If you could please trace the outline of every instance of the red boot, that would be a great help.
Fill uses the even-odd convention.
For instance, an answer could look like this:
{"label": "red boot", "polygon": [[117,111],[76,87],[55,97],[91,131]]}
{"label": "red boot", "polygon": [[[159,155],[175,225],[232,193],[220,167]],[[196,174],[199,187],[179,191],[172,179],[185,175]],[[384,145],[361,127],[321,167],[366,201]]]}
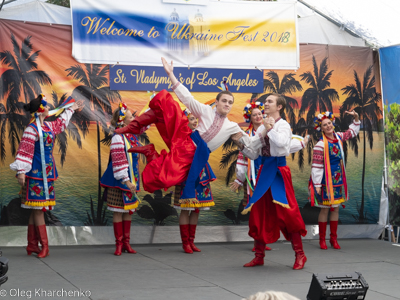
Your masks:
{"label": "red boot", "polygon": [[337,233],[338,221],[330,221],[330,242],[331,246],[335,249],[341,249],[337,241]]}
{"label": "red boot", "polygon": [[39,258],[43,258],[49,255],[48,240],[46,226],[44,223],[44,225],[36,226],[37,235],[39,239],[42,246],[42,250],[40,252],[37,256]]}
{"label": "red boot", "polygon": [[[265,250],[267,251],[271,251],[273,249],[269,248],[271,247],[265,246]],[[255,240],[254,242],[254,246],[252,250],[252,252],[255,252],[256,250],[255,244],[256,246]]]}
{"label": "red boot", "polygon": [[157,122],[157,120],[156,116],[152,110],[151,109],[137,117],[126,126],[123,127],[115,130],[115,133],[119,134],[130,133],[137,134],[141,134],[142,132],[142,128]]}
{"label": "red boot", "polygon": [[183,224],[185,225],[180,225],[180,231],[182,243],[182,246],[185,253],[193,254],[193,251],[189,243],[189,224]]}
{"label": "red boot", "polygon": [[319,240],[320,248],[324,250],[328,249],[326,243],[325,239],[326,233],[327,222],[319,222]]}
{"label": "red boot", "polygon": [[133,147],[128,150],[128,152],[141,153],[145,155],[147,160],[147,164],[148,164],[153,160],[159,157],[159,155],[155,149],[153,144],[149,144],[145,146],[139,146]]}
{"label": "red boot", "polygon": [[291,241],[293,250],[295,251],[296,258],[295,262],[293,266],[293,269],[298,270],[303,268],[307,260],[307,258],[304,253],[303,248],[302,242],[301,238],[300,233],[292,233],[292,239]]}
{"label": "red boot", "polygon": [[255,258],[251,261],[250,262],[245,264],[244,267],[252,267],[260,265],[264,265],[265,250],[265,246],[267,246],[262,242],[260,242],[255,240]]}
{"label": "red boot", "polygon": [[123,220],[122,225],[123,223],[123,230],[122,251],[125,251],[129,253],[136,254],[137,252],[133,249],[131,247],[129,243],[130,239],[130,235],[131,221],[129,220],[130,221]]}
{"label": "red boot", "polygon": [[194,244],[195,234],[197,225],[191,224],[189,224],[189,244],[193,252],[201,252],[201,250],[197,248]]}
{"label": "red boot", "polygon": [[122,252],[123,242],[122,244],[123,234],[123,227],[122,222],[114,222],[113,224],[115,240],[116,244],[116,249],[113,255],[120,256]]}
{"label": "red boot", "polygon": [[28,224],[28,230],[27,234],[28,244],[26,248],[27,254],[27,255],[31,255],[33,253],[37,253],[37,254],[41,252],[41,250],[39,247],[38,243],[39,243],[37,234],[35,229],[35,225],[33,224]]}

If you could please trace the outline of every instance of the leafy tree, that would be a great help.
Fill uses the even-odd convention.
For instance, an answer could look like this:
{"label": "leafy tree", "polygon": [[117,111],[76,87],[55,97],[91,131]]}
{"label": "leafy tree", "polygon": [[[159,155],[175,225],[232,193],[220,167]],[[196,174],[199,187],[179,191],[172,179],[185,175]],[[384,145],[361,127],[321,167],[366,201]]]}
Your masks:
{"label": "leafy tree", "polygon": [[362,122],[363,144],[363,156],[362,179],[362,186],[361,205],[359,209],[359,222],[363,223],[367,220],[366,213],[364,210],[364,196],[365,176],[366,154],[366,143],[368,139],[370,150],[373,146],[373,128],[376,128],[378,124],[379,118],[382,114],[379,104],[381,100],[381,95],[375,91],[375,78],[372,74],[373,66],[370,66],[364,74],[363,81],[361,82],[356,71],[354,71],[354,83],[348,85],[342,89],[343,93],[347,97],[340,108],[341,119],[346,120],[345,111],[350,111],[354,109],[360,116]]}
{"label": "leafy tree", "polygon": [[65,70],[69,73],[67,75],[79,81],[82,85],[77,86],[72,93],[72,97],[76,100],[83,100],[85,104],[83,109],[79,114],[75,120],[84,137],[85,137],[89,130],[90,121],[96,122],[97,136],[98,171],[98,199],[97,220],[101,220],[103,201],[101,195],[101,190],[100,181],[102,174],[101,170],[100,127],[101,127],[104,133],[108,132],[106,121],[109,120],[112,113],[111,102],[120,101],[121,97],[118,91],[112,91],[108,85],[108,79],[109,65],[104,66],[95,64],[84,64],[84,68],[80,65],[72,66]]}
{"label": "leafy tree", "polygon": [[400,147],[398,141],[400,138],[400,108],[398,103],[391,103],[389,112],[385,104],[385,118],[386,148],[388,164],[388,177],[389,199],[389,223],[399,225],[400,223],[400,152]]}
{"label": "leafy tree", "polygon": [[[46,72],[39,70],[36,61],[39,55],[40,51],[32,52],[33,46],[31,42],[31,36],[26,37],[22,42],[20,47],[13,33],[11,33],[11,40],[13,47],[13,51],[5,50],[0,53],[0,62],[9,68],[0,75],[0,98],[4,99],[6,96],[6,105],[0,104],[0,158],[3,163],[6,157],[5,143],[7,129],[8,127],[8,139],[11,146],[11,153],[15,157],[19,141],[25,127],[29,122],[30,116],[23,109],[23,104],[37,97],[35,96],[42,92],[41,85],[51,85],[52,81]],[[17,101],[24,97],[24,101]]]}
{"label": "leafy tree", "polygon": [[49,0],[45,2],[48,3],[57,5],[67,7],[69,8],[70,6],[70,1],[68,0]]}
{"label": "leafy tree", "polygon": [[312,60],[313,66],[313,72],[307,71],[300,75],[302,81],[304,81],[311,86],[304,92],[300,109],[299,114],[301,116],[308,110],[305,121],[309,125],[311,125],[316,114],[322,111],[332,111],[332,103],[339,100],[338,92],[334,89],[330,88],[330,81],[333,71],[334,70],[328,71],[327,57],[324,58],[321,63],[319,69],[315,58],[313,54]]}

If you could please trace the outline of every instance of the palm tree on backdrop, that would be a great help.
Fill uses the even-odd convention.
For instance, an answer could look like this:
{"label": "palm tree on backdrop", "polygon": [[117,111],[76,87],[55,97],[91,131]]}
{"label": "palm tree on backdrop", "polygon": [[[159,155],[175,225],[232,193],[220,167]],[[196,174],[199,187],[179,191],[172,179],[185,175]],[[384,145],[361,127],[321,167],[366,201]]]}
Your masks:
{"label": "palm tree on backdrop", "polygon": [[[23,110],[23,105],[38,95],[42,90],[40,85],[51,85],[52,81],[46,72],[38,69],[36,61],[41,50],[32,53],[33,46],[31,42],[31,36],[26,37],[22,42],[20,47],[13,33],[11,33],[11,40],[13,47],[13,51],[5,50],[0,53],[0,63],[9,67],[3,72],[0,78],[0,97],[2,100],[6,96],[6,105],[2,105],[0,109],[0,157],[3,164],[6,157],[5,142],[7,125],[8,127],[8,137],[11,147],[12,156],[15,156],[17,149],[23,130],[30,120],[30,116]],[[17,100],[24,98],[22,102]]]}
{"label": "palm tree on backdrop", "polygon": [[375,78],[372,72],[373,66],[370,66],[365,72],[362,84],[356,71],[354,69],[354,83],[348,85],[342,89],[343,95],[347,96],[340,109],[341,118],[345,120],[344,113],[346,111],[354,110],[359,114],[362,121],[363,141],[363,157],[362,180],[362,186],[361,205],[359,209],[359,222],[363,223],[367,221],[366,211],[364,214],[364,189],[366,157],[366,140],[368,139],[370,150],[373,146],[373,130],[377,129],[379,118],[382,114],[382,111],[378,104],[381,102],[381,95],[375,91]]}
{"label": "palm tree on backdrop", "polygon": [[283,77],[281,82],[279,76],[275,71],[269,71],[266,75],[267,78],[264,79],[264,92],[268,93],[255,100],[258,96],[258,94],[252,94],[252,101],[260,101],[264,100],[268,97],[270,93],[277,93],[282,95],[285,97],[287,105],[286,110],[287,120],[293,128],[296,124],[296,117],[293,109],[298,109],[298,104],[297,100],[291,97],[287,96],[288,94],[292,95],[293,92],[299,91],[303,90],[302,86],[299,81],[294,78],[295,73],[286,73]]}
{"label": "palm tree on backdrop", "polygon": [[332,103],[339,100],[338,92],[334,89],[330,88],[330,81],[333,71],[334,70],[328,71],[328,66],[327,61],[328,57],[326,57],[322,60],[319,69],[315,58],[313,54],[312,60],[313,66],[313,72],[307,71],[300,75],[302,81],[304,81],[311,86],[303,93],[301,106],[299,112],[299,116],[302,116],[308,110],[305,120],[308,126],[312,127],[313,120],[316,114],[322,111],[332,111]]}
{"label": "palm tree on backdrop", "polygon": [[105,134],[108,131],[106,121],[109,120],[112,113],[111,103],[117,101],[121,101],[121,97],[118,91],[112,91],[108,85],[108,77],[109,65],[85,64],[83,68],[81,64],[73,66],[65,70],[68,72],[67,76],[70,76],[79,81],[82,85],[76,87],[72,93],[72,97],[76,100],[84,100],[85,104],[83,109],[76,119],[77,125],[80,128],[83,135],[85,137],[89,130],[90,121],[95,121],[97,130],[98,173],[98,203],[96,220],[94,220],[95,224],[101,225],[103,201],[101,194],[101,187],[99,183],[102,175],[101,169],[100,130],[100,126]]}
{"label": "palm tree on backdrop", "polygon": [[[82,148],[82,143],[81,136],[79,132],[78,128],[73,122],[77,116],[76,112],[72,117],[70,121],[66,130],[56,136],[56,142],[59,147],[59,153],[61,153],[61,165],[63,166],[66,158],[68,145],[67,136],[71,137],[76,143],[81,150]],[[54,90],[52,93],[53,106],[52,109],[60,106],[67,98],[67,93],[63,94],[59,99],[57,94]],[[50,117],[49,121],[53,118],[55,119],[55,117]]]}

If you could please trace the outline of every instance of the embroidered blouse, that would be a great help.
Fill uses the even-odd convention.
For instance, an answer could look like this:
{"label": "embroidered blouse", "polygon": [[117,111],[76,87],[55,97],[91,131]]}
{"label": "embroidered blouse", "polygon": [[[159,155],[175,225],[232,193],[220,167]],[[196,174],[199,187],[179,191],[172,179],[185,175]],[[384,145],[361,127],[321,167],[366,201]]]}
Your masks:
{"label": "embroidered blouse", "polygon": [[[36,131],[29,125],[24,131],[18,148],[16,157],[14,162],[10,164],[10,169],[18,172],[16,173],[18,174],[22,173],[26,174],[31,170],[33,157],[34,156],[35,142],[39,140],[39,137]],[[69,108],[64,111],[55,121],[49,122],[45,122],[54,133],[56,135],[62,132],[66,129],[71,118],[74,112],[75,111]]]}
{"label": "embroidered blouse", "polygon": [[[311,170],[311,176],[315,187],[321,187],[321,183],[323,178],[324,172],[324,143],[321,139],[313,148],[313,156]],[[342,139],[342,141],[345,141],[356,136],[359,132],[361,121],[356,122],[354,121],[349,127],[349,129],[345,132],[339,132],[335,134],[339,135]]]}
{"label": "embroidered blouse", "polygon": [[123,139],[121,135],[117,134],[113,136],[111,143],[110,150],[114,178],[123,182],[130,180],[128,173],[128,169],[129,165],[126,155],[125,148],[125,144]]}
{"label": "embroidered blouse", "polygon": [[199,119],[199,123],[196,129],[202,138],[206,143],[211,152],[215,151],[218,148],[233,134],[240,132],[243,132],[243,137],[239,140],[246,146],[255,149],[261,148],[263,144],[263,138],[261,133],[253,137],[250,137],[244,133],[237,123],[230,121],[226,116],[222,116],[215,111],[211,106],[203,104],[194,99],[194,98],[186,87],[178,82],[178,83],[173,86],[173,89],[178,98],[191,112],[195,117]]}

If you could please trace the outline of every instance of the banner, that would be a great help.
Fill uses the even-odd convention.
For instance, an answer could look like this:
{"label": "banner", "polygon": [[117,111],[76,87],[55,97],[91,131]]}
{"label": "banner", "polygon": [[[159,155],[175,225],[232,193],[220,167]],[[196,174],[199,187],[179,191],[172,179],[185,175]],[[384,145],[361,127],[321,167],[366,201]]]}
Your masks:
{"label": "banner", "polygon": [[[54,225],[77,226],[111,226],[113,217],[102,197],[104,189],[99,187],[99,179],[107,168],[110,154],[109,136],[111,114],[122,100],[131,112],[140,112],[147,106],[152,95],[144,91],[114,91],[109,89],[109,65],[80,64],[71,55],[71,26],[0,20],[0,56],[8,59],[0,60],[0,127],[3,131],[0,140],[0,204],[1,208],[0,225],[28,225],[30,210],[21,209],[20,186],[9,166],[15,159],[15,153],[24,130],[30,119],[19,109],[39,93],[45,94],[49,105],[56,107],[69,96],[84,101],[84,109],[74,114],[66,130],[57,136],[53,155],[59,176],[55,184],[56,204],[47,219]],[[347,144],[346,176],[350,188],[350,199],[340,211],[340,224],[378,223],[384,149],[384,140],[382,129],[381,103],[376,107],[370,103],[353,98],[342,91],[346,87],[358,86],[357,82],[364,84],[364,76],[373,88],[372,50],[366,47],[311,45],[301,45],[301,68],[296,72],[285,70],[264,70],[263,93],[234,93],[234,104],[228,118],[246,130],[249,124],[243,121],[243,108],[251,101],[264,99],[272,92],[283,94],[287,102],[285,113],[295,135],[311,134],[314,145],[319,137],[313,129],[312,120],[319,112],[320,96],[328,107],[332,107],[338,131],[346,131],[353,118],[345,119],[340,113],[346,104],[354,102],[354,108],[359,110],[364,103],[372,106],[369,117],[374,127],[362,127],[358,138]],[[226,151],[221,147],[210,155],[209,162],[218,180],[211,183],[211,191],[216,206],[200,214],[199,225],[204,226],[247,224],[248,216],[241,215],[243,192],[233,193],[226,184],[233,181],[237,153],[233,147]],[[175,226],[179,224],[178,212],[172,207],[174,186],[167,191],[147,192],[142,189],[138,194],[143,201],[132,216],[132,225],[158,225]],[[319,208],[311,207],[308,198],[308,181],[310,174],[313,144],[286,160],[290,168],[296,197],[305,224],[318,224]],[[140,143],[153,143],[157,151],[168,150],[154,125],[146,131],[147,137],[140,137]],[[194,98],[202,103],[211,103],[219,91],[211,92],[193,92]],[[140,175],[144,167],[144,162],[140,161]],[[221,162],[224,157],[229,160],[225,164]],[[372,145],[367,137],[373,137]],[[178,101],[176,94],[170,93]]]}
{"label": "banner", "polygon": [[400,137],[400,77],[400,46],[393,46],[379,49],[381,71],[382,89],[382,93],[385,106],[385,122],[386,148],[388,172],[389,224],[400,226],[400,150],[398,146]]}
{"label": "banner", "polygon": [[[229,90],[236,93],[263,93],[263,72],[260,70],[238,70],[222,69],[186,68],[174,68],[174,72],[181,83],[186,85],[190,91],[197,92],[218,92],[222,90],[221,86],[226,82]],[[163,67],[149,67],[127,66],[110,66],[110,90],[116,90],[149,91],[167,89],[171,89],[172,86],[168,76],[165,72]]]}
{"label": "banner", "polygon": [[184,5],[173,3],[163,3],[159,0],[134,1],[128,0],[71,0],[73,36],[73,58],[82,63],[91,63],[151,66],[161,66],[160,58],[164,57],[175,62],[175,66],[214,68],[253,69],[299,69],[298,41],[296,27],[297,23],[296,2],[222,1],[213,1],[206,5]]}

